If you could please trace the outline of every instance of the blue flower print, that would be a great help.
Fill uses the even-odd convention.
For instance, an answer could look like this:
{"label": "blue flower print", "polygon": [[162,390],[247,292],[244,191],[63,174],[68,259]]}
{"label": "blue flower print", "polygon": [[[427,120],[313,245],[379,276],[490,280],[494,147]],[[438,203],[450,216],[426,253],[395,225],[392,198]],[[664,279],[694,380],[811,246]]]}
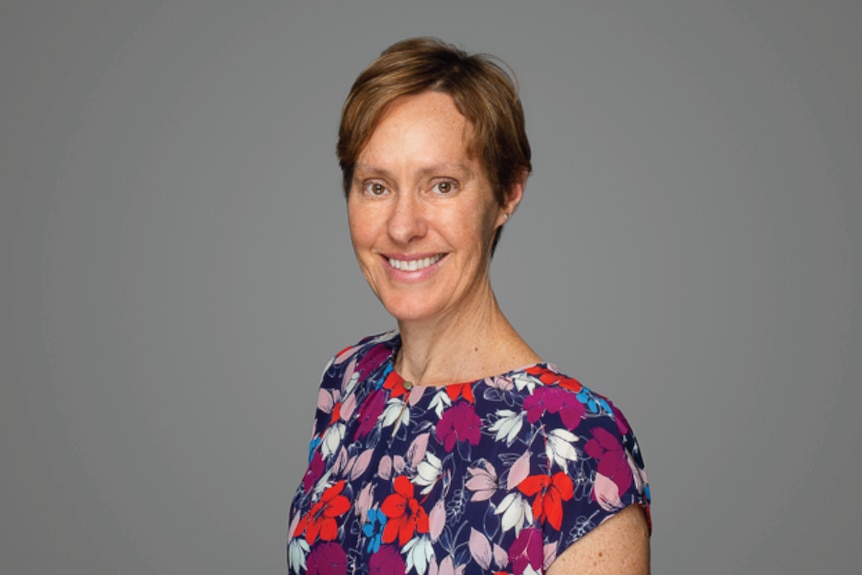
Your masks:
{"label": "blue flower print", "polygon": [[390,372],[394,371],[394,364],[388,363],[384,368],[382,373],[374,383],[374,389],[379,390],[383,385],[383,384]]}
{"label": "blue flower print", "polygon": [[601,412],[608,414],[612,413],[611,409],[606,400],[600,396],[591,392],[588,388],[584,387],[577,393],[577,398],[587,409],[590,414],[597,414]]}
{"label": "blue flower print", "polygon": [[381,512],[376,509],[369,509],[367,513],[367,522],[363,525],[362,530],[363,534],[368,538],[367,551],[370,553],[375,553],[380,549],[382,534],[388,518]]}
{"label": "blue flower print", "polygon": [[308,450],[308,461],[310,465],[315,451],[322,441],[322,437],[314,437],[310,442]]}

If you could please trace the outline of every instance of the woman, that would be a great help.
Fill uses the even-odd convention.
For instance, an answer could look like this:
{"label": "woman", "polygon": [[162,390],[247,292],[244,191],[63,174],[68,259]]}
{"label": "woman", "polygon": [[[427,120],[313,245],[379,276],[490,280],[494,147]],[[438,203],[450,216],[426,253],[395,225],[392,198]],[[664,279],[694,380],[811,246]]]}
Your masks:
{"label": "woman", "polygon": [[337,354],[324,370],[306,473],[294,499],[288,536],[288,561],[290,573],[415,573],[419,575],[451,573],[649,573],[648,489],[638,446],[622,414],[610,402],[543,362],[507,321],[497,303],[489,281],[489,264],[502,227],[520,205],[531,164],[521,105],[510,76],[484,56],[470,56],[438,40],[424,38],[397,42],[358,77],[345,103],[337,146],[355,255],[368,284],[398,324],[397,331],[369,337]]}

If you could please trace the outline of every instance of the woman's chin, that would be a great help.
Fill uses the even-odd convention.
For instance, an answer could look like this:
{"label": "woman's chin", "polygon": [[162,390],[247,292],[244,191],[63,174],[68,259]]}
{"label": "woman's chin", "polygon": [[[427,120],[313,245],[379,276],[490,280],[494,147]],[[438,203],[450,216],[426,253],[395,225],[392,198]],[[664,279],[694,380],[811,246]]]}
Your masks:
{"label": "woman's chin", "polygon": [[439,311],[425,302],[407,301],[386,301],[382,302],[388,313],[396,319],[399,323],[404,322],[416,322],[434,319],[435,317],[439,315]]}

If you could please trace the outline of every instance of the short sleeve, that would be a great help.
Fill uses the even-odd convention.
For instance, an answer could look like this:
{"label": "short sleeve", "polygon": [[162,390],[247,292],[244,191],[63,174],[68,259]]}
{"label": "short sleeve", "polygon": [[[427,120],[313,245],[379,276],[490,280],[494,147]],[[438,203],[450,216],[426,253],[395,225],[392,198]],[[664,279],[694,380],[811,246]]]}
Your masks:
{"label": "short sleeve", "polygon": [[568,477],[571,481],[571,497],[569,497],[567,481],[559,477],[561,512],[558,526],[547,520],[543,525],[545,544],[556,543],[556,556],[612,516],[634,503],[644,509],[648,523],[650,523],[649,509],[650,501],[649,487],[639,444],[624,415],[610,401],[584,388],[580,395],[588,411],[573,431],[576,437],[577,459],[568,463]]}

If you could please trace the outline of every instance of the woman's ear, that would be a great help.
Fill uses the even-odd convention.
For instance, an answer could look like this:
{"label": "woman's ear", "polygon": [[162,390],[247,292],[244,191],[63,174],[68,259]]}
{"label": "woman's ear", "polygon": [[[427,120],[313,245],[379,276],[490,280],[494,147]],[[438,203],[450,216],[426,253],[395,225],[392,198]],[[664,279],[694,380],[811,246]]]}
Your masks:
{"label": "woman's ear", "polygon": [[526,170],[520,172],[514,183],[509,187],[504,204],[501,207],[503,223],[514,214],[523,197],[525,187],[528,174]]}

